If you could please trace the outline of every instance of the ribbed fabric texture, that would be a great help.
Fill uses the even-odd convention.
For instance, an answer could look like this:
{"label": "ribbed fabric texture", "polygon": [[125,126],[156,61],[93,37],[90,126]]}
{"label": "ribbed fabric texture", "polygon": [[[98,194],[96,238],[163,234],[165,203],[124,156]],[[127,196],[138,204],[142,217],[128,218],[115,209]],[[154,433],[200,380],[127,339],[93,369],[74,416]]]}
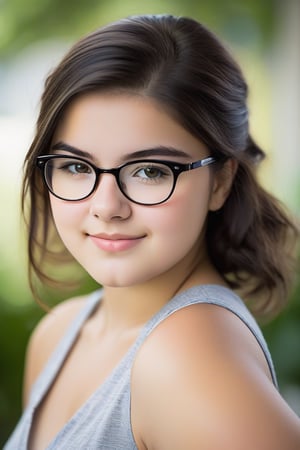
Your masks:
{"label": "ribbed fabric texture", "polygon": [[[48,446],[47,450],[137,450],[131,429],[130,410],[130,386],[131,370],[137,351],[147,337],[159,323],[176,311],[189,305],[201,303],[218,305],[232,312],[247,326],[256,338],[264,353],[270,369],[275,386],[277,387],[276,377],[271,357],[263,336],[255,320],[239,297],[230,290],[220,286],[208,285],[194,287],[182,293],[177,295],[146,323],[136,341],[106,380],[82,406]],[[102,290],[91,293],[86,304],[69,328],[48,362],[32,389],[30,400],[14,432],[6,444],[3,450],[23,450],[27,449],[34,413],[46,394],[72,348],[78,336],[83,325],[101,301]]]}

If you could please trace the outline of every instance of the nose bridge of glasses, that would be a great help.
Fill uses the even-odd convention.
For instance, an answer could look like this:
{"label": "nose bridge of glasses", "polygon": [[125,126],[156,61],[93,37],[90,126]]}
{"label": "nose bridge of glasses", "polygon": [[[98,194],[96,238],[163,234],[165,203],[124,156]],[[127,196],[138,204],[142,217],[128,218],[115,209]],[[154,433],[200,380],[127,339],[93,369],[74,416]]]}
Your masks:
{"label": "nose bridge of glasses", "polygon": [[106,169],[97,167],[93,167],[96,175],[96,183],[98,186],[102,174],[108,174],[113,175],[114,178],[118,185],[118,186],[120,185],[119,180],[119,175],[120,169],[118,168],[114,168]]}
{"label": "nose bridge of glasses", "polygon": [[116,184],[115,186],[117,186],[119,190],[123,193],[121,184],[119,178],[120,168],[113,168],[107,169],[96,167],[94,166],[93,168],[95,172],[96,176],[95,182],[94,191],[98,189],[100,184],[101,184],[103,189],[103,184],[102,175],[112,175]]}

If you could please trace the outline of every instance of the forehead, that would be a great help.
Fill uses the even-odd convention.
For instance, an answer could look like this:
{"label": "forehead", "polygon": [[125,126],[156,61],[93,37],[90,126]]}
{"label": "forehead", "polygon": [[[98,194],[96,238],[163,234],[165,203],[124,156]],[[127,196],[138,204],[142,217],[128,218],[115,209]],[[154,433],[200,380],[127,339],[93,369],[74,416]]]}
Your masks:
{"label": "forehead", "polygon": [[202,142],[197,139],[181,126],[163,106],[148,97],[140,95],[91,93],[77,98],[67,108],[54,136],[53,144],[60,141],[89,152],[101,160],[107,156],[122,156],[123,153],[161,146],[178,148],[188,152],[192,158],[207,154],[207,150]]}

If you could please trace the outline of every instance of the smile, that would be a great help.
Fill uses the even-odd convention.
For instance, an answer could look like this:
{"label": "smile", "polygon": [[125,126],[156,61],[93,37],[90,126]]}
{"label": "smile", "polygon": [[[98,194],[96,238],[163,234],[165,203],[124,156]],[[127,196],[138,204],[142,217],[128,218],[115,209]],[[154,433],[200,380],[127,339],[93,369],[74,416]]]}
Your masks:
{"label": "smile", "polygon": [[145,236],[132,237],[128,236],[116,235],[89,235],[89,237],[94,244],[99,248],[104,251],[109,252],[118,252],[128,250],[134,247],[140,243],[140,242]]}

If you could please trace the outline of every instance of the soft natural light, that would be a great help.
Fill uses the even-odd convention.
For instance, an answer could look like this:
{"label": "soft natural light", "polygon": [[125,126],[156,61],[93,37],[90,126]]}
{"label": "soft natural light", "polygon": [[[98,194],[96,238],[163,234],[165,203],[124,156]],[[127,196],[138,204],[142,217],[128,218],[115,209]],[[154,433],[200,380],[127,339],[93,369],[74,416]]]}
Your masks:
{"label": "soft natural light", "polygon": [[[13,284],[19,292],[20,284],[24,284],[24,289],[26,286],[26,273],[24,261],[24,253],[22,249],[20,227],[20,203],[19,201],[22,164],[26,150],[30,142],[33,130],[33,119],[22,117],[12,116],[0,117],[0,130],[1,140],[0,155],[1,159],[0,170],[1,188],[0,192],[1,214],[1,230],[0,237],[1,257],[0,268],[2,275],[1,279],[4,285],[0,288],[3,294],[8,288],[10,292],[14,291]],[[22,304],[22,299],[18,296],[10,295],[10,299],[16,299],[18,304]],[[13,274],[18,283],[11,283]]]}

